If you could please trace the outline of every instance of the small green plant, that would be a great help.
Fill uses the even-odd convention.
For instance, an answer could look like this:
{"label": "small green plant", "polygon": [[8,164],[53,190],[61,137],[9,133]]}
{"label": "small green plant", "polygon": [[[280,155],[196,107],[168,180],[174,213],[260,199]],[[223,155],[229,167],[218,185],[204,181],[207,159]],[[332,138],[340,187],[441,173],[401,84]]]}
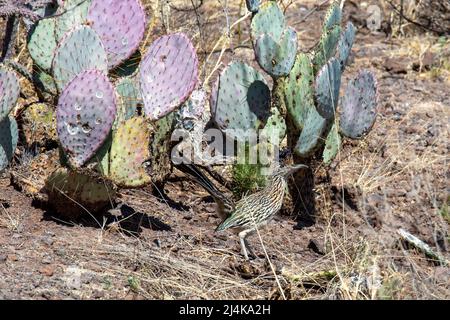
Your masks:
{"label": "small green plant", "polygon": [[232,170],[233,178],[233,184],[232,189],[233,193],[236,197],[240,197],[244,194],[248,192],[252,192],[264,186],[265,182],[265,178],[262,172],[263,167],[259,161],[255,164],[250,164],[250,149],[248,145],[246,145],[244,155],[244,160],[240,162],[238,158],[238,164],[234,165]]}
{"label": "small green plant", "polygon": [[128,280],[128,284],[130,288],[133,292],[138,292],[140,287],[140,280],[133,276],[129,276],[127,280]]}

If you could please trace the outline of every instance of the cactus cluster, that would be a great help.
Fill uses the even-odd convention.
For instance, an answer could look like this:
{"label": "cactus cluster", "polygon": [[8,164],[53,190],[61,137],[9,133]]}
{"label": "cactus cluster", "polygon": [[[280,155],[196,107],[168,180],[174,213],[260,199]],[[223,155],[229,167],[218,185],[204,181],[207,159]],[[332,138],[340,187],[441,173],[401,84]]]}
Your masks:
{"label": "cactus cluster", "polygon": [[[356,32],[351,22],[342,28],[342,11],[339,1],[333,1],[324,20],[321,37],[316,46],[309,52],[297,52],[297,36],[294,30],[286,24],[283,12],[275,1],[268,1],[259,6],[259,1],[247,1],[247,9],[252,12],[251,33],[255,57],[262,69],[272,77],[274,85],[271,93],[262,75],[245,63],[233,62],[222,71],[212,88],[211,99],[211,109],[216,125],[226,133],[228,129],[260,129],[269,133],[274,126],[281,133],[280,139],[287,135],[288,145],[298,157],[305,160],[314,156],[320,149],[324,163],[328,164],[334,159],[341,145],[342,135],[352,139],[360,138],[368,132],[374,123],[377,112],[377,89],[375,76],[369,71],[364,70],[353,80],[348,83],[344,98],[340,99],[341,79],[350,55]],[[277,121],[268,120],[272,117]]]}
{"label": "cactus cluster", "polygon": [[[30,29],[28,37],[28,49],[35,65],[32,78],[53,99],[57,100],[56,110],[44,110],[54,120],[60,149],[60,159],[62,167],[47,179],[46,188],[49,200],[58,211],[65,207],[63,202],[79,201],[86,209],[96,211],[110,203],[114,196],[116,187],[137,187],[164,179],[170,171],[170,137],[174,124],[174,111],[188,99],[198,82],[198,59],[192,42],[182,32],[160,36],[146,49],[142,59],[139,47],[143,39],[147,24],[147,17],[140,0],[67,0],[60,2],[55,14],[35,22]],[[0,170],[4,168],[10,161],[18,140],[17,123],[8,115],[18,97],[19,87],[14,73],[1,69],[0,76],[1,110]],[[24,121],[35,124],[48,119],[43,116],[36,117],[36,110],[47,105],[36,105],[24,111]]]}
{"label": "cactus cluster", "polygon": [[[23,118],[31,123],[46,122],[42,128],[54,127],[59,145],[61,166],[47,179],[46,190],[56,209],[74,213],[78,208],[63,204],[74,200],[90,211],[97,211],[108,205],[116,194],[116,187],[137,187],[164,180],[170,172],[171,134],[175,127],[194,131],[201,150],[201,138],[210,116],[205,104],[208,99],[204,88],[198,88],[198,58],[191,40],[183,32],[159,36],[143,52],[139,50],[147,25],[147,17],[140,0],[67,0],[60,2],[55,14],[34,22],[29,30],[28,49],[34,62],[33,75],[27,78],[34,80],[39,88],[57,102],[54,110],[47,104],[37,104],[23,113]],[[310,52],[299,52],[296,31],[286,23],[285,15],[276,1],[246,0],[247,9],[252,12],[251,36],[256,62],[274,81],[271,89],[263,73],[243,62],[234,61],[224,68],[212,86],[209,102],[212,122],[228,136],[237,140],[247,138],[246,133],[258,131],[269,140],[259,139],[257,147],[264,143],[275,145],[286,137],[290,148],[301,158],[310,158],[321,150],[324,163],[330,163],[340,149],[342,135],[357,140],[371,129],[376,118],[377,100],[376,79],[370,71],[363,71],[347,85],[345,97],[340,100],[341,80],[355,37],[355,27],[350,23],[343,29],[341,8],[336,0],[332,3],[323,24],[321,38]],[[18,141],[17,123],[10,114],[19,96],[19,86],[16,74],[2,67],[0,71],[0,171],[11,162]],[[245,168],[239,172],[254,172]]]}

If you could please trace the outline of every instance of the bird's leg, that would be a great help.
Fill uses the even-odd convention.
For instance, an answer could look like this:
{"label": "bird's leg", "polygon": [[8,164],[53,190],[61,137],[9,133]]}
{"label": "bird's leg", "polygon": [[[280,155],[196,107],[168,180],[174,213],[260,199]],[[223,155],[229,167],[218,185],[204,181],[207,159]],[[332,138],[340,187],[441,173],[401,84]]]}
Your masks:
{"label": "bird's leg", "polygon": [[242,252],[246,260],[250,260],[249,259],[246,248],[245,239],[243,234],[242,236],[242,231],[240,234],[239,232],[240,241]]}
{"label": "bird's leg", "polygon": [[250,260],[248,255],[247,251],[251,253],[249,254],[254,257],[256,257],[255,255],[248,244],[246,237],[253,231],[249,229],[245,230],[244,230],[239,233],[240,242],[242,250],[242,252],[246,260]]}
{"label": "bird's leg", "polygon": [[256,254],[254,253],[249,244],[247,239],[245,237],[244,242],[247,248],[248,252],[253,258],[257,258]]}

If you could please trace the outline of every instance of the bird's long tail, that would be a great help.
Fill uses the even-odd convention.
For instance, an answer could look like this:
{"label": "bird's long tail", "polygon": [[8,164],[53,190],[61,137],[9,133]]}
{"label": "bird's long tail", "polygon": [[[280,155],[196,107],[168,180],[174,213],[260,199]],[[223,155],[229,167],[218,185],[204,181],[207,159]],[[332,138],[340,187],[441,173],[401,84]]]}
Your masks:
{"label": "bird's long tail", "polygon": [[223,217],[221,218],[226,218],[234,208],[234,203],[218,189],[206,175],[194,164],[188,164],[182,163],[176,166],[178,169],[192,177],[195,181],[201,185],[213,198],[219,207],[219,214]]}

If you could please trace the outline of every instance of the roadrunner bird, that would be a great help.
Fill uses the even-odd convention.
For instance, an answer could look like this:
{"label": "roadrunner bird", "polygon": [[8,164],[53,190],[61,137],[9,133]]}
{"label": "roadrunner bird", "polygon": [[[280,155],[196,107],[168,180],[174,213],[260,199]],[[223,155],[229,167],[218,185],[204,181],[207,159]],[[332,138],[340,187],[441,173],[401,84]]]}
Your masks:
{"label": "roadrunner bird", "polygon": [[302,164],[288,166],[277,168],[270,177],[265,188],[248,196],[245,196],[235,203],[218,190],[210,180],[193,164],[183,164],[181,170],[193,176],[193,178],[209,192],[218,205],[219,213],[224,219],[222,223],[216,228],[216,231],[222,231],[227,229],[231,229],[239,235],[241,248],[246,259],[249,260],[248,251],[253,256],[255,256],[249,246],[246,238],[260,228],[264,227],[274,216],[281,208],[287,186],[287,178],[296,171],[307,166]]}

